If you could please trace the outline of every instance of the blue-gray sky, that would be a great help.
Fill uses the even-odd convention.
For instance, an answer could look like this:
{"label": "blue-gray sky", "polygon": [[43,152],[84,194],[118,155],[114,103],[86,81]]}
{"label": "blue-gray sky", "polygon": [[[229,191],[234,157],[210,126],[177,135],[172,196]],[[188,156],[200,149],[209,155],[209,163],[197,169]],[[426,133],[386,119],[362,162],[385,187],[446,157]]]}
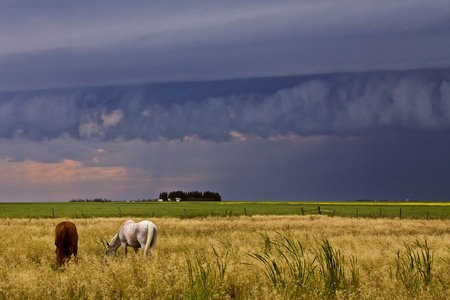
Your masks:
{"label": "blue-gray sky", "polygon": [[450,197],[450,100],[450,3],[446,1],[155,1],[76,1],[0,1],[0,201],[65,201],[75,198],[141,199],[158,197],[159,192],[177,190],[208,190],[219,192],[225,200],[349,201],[363,198],[370,199],[448,201]]}

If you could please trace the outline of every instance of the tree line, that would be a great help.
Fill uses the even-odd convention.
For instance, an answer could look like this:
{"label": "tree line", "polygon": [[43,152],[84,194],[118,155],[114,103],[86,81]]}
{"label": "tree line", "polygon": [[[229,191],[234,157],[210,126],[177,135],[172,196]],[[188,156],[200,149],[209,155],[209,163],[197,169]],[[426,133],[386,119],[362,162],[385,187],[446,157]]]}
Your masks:
{"label": "tree line", "polygon": [[124,200],[114,200],[98,198],[93,198],[95,199],[72,199],[68,201],[71,202],[155,202],[158,200],[156,199],[150,199]]}
{"label": "tree line", "polygon": [[159,199],[161,199],[164,201],[169,201],[169,199],[172,201],[180,200],[181,201],[221,201],[221,197],[219,193],[207,191],[203,192],[195,191],[186,192],[180,191],[173,191],[171,192],[161,192],[159,195]]}
{"label": "tree line", "polygon": [[109,199],[95,198],[93,199],[72,199],[68,202],[111,202],[113,201]]}
{"label": "tree line", "polygon": [[[178,201],[176,200],[185,201],[221,201],[221,197],[219,193],[207,191],[203,192],[195,191],[186,192],[182,191],[173,191],[169,193],[167,192],[161,192],[159,195],[159,199],[162,199],[164,201]],[[96,198],[92,199],[72,199],[68,202],[154,202],[158,199],[149,199],[127,200],[112,200],[104,198]]]}

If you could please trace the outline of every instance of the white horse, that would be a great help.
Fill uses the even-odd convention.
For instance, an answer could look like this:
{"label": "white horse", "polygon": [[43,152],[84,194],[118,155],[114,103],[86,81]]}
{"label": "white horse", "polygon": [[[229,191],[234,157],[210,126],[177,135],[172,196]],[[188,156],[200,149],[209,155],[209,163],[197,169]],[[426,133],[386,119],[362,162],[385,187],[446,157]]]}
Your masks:
{"label": "white horse", "polygon": [[[110,243],[107,243],[107,246],[105,250],[105,259],[108,254],[115,256],[117,249],[121,244],[123,249],[125,258],[127,257],[127,246],[133,247],[136,253],[138,253],[138,249],[141,248],[146,256],[149,249],[153,250],[156,242],[157,234],[157,228],[152,222],[148,221],[142,221],[138,223],[131,220],[128,220],[122,224],[120,228],[118,233],[113,237]],[[151,256],[151,250],[148,255]]]}

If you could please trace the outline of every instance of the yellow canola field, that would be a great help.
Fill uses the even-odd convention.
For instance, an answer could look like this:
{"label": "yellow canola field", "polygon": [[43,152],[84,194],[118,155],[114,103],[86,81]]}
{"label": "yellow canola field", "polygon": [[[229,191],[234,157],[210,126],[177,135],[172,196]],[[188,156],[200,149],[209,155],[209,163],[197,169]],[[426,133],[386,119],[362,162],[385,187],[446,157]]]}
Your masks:
{"label": "yellow canola field", "polygon": [[376,202],[283,202],[285,201],[271,202],[267,201],[263,202],[227,202],[226,201],[218,203],[222,205],[230,204],[234,205],[239,204],[268,204],[272,205],[277,204],[305,205],[337,205],[358,206],[358,205],[365,206],[450,206],[450,202],[382,202],[384,201]]}

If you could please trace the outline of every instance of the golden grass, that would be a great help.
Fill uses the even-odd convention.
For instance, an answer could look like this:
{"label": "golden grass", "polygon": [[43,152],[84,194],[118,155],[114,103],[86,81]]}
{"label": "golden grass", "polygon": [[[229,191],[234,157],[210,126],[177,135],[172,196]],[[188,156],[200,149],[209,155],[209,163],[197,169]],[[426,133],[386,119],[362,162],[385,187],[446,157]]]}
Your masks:
{"label": "golden grass", "polygon": [[[71,261],[65,269],[57,268],[54,241],[54,227],[63,219],[0,219],[0,299],[152,299],[189,298],[189,279],[187,269],[187,258],[201,257],[213,266],[216,258],[211,246],[216,249],[221,259],[226,262],[225,278],[215,297],[223,299],[285,299],[290,292],[275,289],[264,275],[258,262],[250,257],[247,253],[262,253],[264,245],[260,234],[265,233],[275,240],[279,237],[278,233],[291,236],[305,245],[306,255],[312,260],[320,240],[324,238],[348,260],[352,256],[357,257],[359,273],[359,287],[337,290],[336,298],[381,299],[450,298],[450,261],[450,221],[427,220],[366,219],[332,218],[325,216],[244,216],[228,218],[181,219],[169,218],[152,219],[159,231],[157,243],[152,258],[148,260],[130,250],[128,259],[124,259],[122,249],[118,249],[118,257],[104,262],[104,249],[97,243],[105,237],[109,242],[126,218],[75,219],[71,221],[77,225],[79,236],[79,263]],[[404,243],[411,244],[417,240],[422,241],[426,240],[434,256],[433,279],[429,286],[422,285],[413,291],[408,291],[396,277],[393,264],[398,252],[404,251]],[[318,277],[316,286],[295,296],[301,298],[324,298],[321,281]],[[226,246],[228,240],[232,245]]]}

